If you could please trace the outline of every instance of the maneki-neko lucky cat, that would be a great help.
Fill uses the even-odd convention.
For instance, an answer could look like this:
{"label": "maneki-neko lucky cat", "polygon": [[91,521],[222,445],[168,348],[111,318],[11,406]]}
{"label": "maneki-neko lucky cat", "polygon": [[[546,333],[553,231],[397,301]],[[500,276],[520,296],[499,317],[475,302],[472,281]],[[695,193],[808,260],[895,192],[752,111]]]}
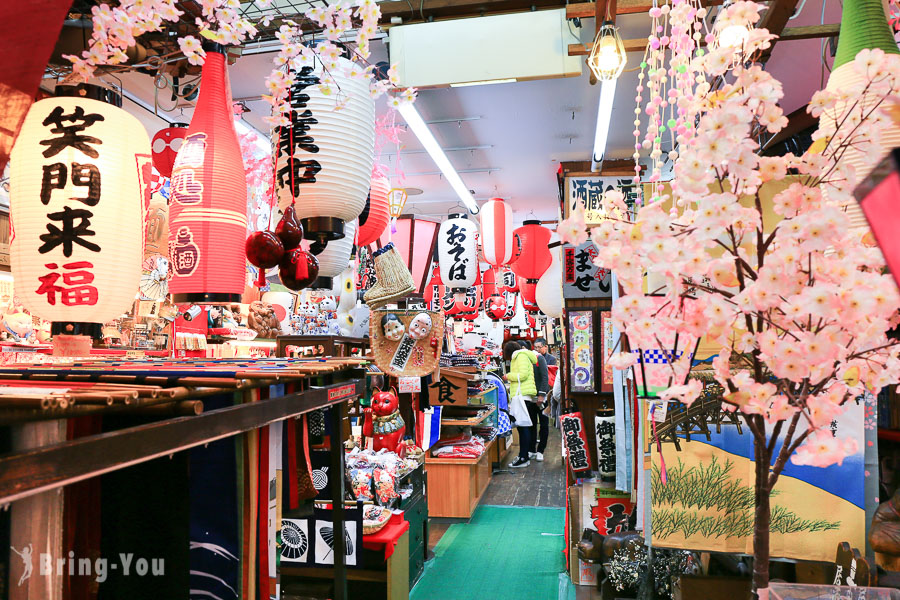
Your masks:
{"label": "maneki-neko lucky cat", "polygon": [[402,457],[405,453],[406,444],[402,444],[405,433],[405,423],[399,411],[399,401],[397,395],[392,391],[376,391],[373,395],[371,408],[366,408],[364,412],[365,416],[362,431],[364,436],[372,437],[374,442],[373,448],[376,452],[383,449],[395,452]]}

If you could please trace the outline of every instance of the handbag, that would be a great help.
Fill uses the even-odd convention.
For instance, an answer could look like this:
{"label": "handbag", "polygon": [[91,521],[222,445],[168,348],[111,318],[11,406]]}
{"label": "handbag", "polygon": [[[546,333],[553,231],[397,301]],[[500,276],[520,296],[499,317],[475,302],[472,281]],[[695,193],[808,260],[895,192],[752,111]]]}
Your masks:
{"label": "handbag", "polygon": [[527,406],[525,396],[520,394],[521,385],[519,382],[519,388],[516,393],[509,400],[509,415],[514,427],[531,427],[532,423]]}

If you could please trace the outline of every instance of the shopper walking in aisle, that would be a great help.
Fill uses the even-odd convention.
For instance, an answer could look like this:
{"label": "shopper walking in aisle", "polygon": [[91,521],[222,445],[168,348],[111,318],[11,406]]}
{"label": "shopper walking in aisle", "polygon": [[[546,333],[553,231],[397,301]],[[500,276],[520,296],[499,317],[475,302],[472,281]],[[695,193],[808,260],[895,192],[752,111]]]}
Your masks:
{"label": "shopper walking in aisle", "polygon": [[534,349],[543,356],[548,367],[557,365],[557,359],[553,354],[549,352],[549,347],[546,339],[542,337],[538,337],[534,343]]}
{"label": "shopper walking in aisle", "polygon": [[[517,342],[509,341],[503,346],[503,354],[504,360],[509,362],[509,372],[503,377],[509,384],[509,391],[510,403],[514,402],[514,396],[523,396],[530,417],[537,393],[534,375],[534,367],[537,363],[536,353],[521,347]],[[527,467],[530,463],[529,451],[532,446],[535,428],[533,423],[537,423],[537,419],[533,419],[530,426],[517,426],[519,437],[519,455],[509,466],[513,468]]]}
{"label": "shopper walking in aisle", "polygon": [[543,454],[547,447],[549,434],[549,417],[544,411],[547,405],[550,388],[547,363],[541,354],[531,349],[531,343],[524,339],[521,344],[528,350],[533,353],[537,361],[533,366],[535,385],[537,391],[536,402],[528,405],[530,416],[534,427],[529,454],[529,459],[535,459],[539,462],[543,462]]}

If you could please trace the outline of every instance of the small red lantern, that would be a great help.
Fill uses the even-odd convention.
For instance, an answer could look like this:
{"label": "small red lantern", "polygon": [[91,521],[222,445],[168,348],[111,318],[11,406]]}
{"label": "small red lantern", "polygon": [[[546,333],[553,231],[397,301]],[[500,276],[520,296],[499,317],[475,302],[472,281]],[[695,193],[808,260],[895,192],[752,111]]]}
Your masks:
{"label": "small red lantern", "polygon": [[438,311],[442,308],[445,289],[441,281],[439,267],[436,263],[433,267],[431,279],[425,286],[423,296],[428,309],[434,311]]}
{"label": "small red lantern", "polygon": [[507,305],[506,311],[504,315],[502,320],[507,321],[511,319],[515,316],[516,310],[517,298],[517,294],[513,293],[505,293],[504,295]]}
{"label": "small red lantern", "polygon": [[530,280],[522,280],[519,285],[519,290],[526,308],[530,305],[536,305],[536,291],[537,283]]}
{"label": "small red lantern", "polygon": [[485,312],[488,317],[494,321],[498,321],[503,319],[507,311],[507,305],[506,300],[503,295],[496,293],[486,298],[485,304]]}
{"label": "small red lantern", "polygon": [[456,298],[455,303],[457,307],[456,317],[464,320],[473,321],[478,317],[482,298],[480,286],[472,286],[467,289],[464,296]]}
{"label": "small red lantern", "polygon": [[155,134],[152,140],[152,162],[157,171],[164,177],[171,177],[177,154],[181,147],[188,130],[186,124],[177,123],[170,127],[162,129]]}
{"label": "small red lantern", "polygon": [[524,221],[523,226],[515,230],[514,234],[518,244],[518,251],[517,256],[511,264],[512,271],[521,279],[530,279],[536,282],[550,266],[552,262],[552,256],[549,249],[551,234],[550,230],[540,225],[540,221],[534,220]]}

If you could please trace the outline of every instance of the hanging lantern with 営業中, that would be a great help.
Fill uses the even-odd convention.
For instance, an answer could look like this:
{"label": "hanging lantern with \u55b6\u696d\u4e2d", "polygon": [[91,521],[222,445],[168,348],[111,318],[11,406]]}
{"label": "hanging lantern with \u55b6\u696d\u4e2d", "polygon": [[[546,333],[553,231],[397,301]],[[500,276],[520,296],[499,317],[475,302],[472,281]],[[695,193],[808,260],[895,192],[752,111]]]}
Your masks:
{"label": "hanging lantern with \u55b6\u696d\u4e2d", "polygon": [[476,240],[477,226],[463,214],[450,214],[448,219],[441,224],[438,235],[438,258],[442,282],[455,294],[465,294],[467,289],[475,284],[479,271]]}
{"label": "hanging lantern with \u55b6\u696d\u4e2d", "polygon": [[290,89],[290,101],[293,109],[290,115],[291,126],[279,128],[275,146],[275,187],[281,210],[294,205],[306,238],[323,242],[343,238],[345,225],[355,220],[364,210],[372,181],[375,137],[375,107],[366,78],[348,75],[356,66],[347,58],[339,58],[336,68],[329,69],[328,74],[334,81],[330,85],[333,93],[327,94],[320,88],[322,68],[304,67],[295,73],[296,82]]}
{"label": "hanging lantern with \u55b6\u696d\u4e2d", "polygon": [[143,250],[144,198],[149,198],[150,141],[142,124],[121,108],[121,96],[100,86],[84,84],[76,86],[57,86],[57,97],[41,100],[31,106],[11,155],[10,192],[11,265],[16,296],[30,313],[52,322],[52,334],[100,337],[103,324],[119,316],[132,307],[140,281]]}
{"label": "hanging lantern with \u55b6\u696d\u4e2d", "polygon": [[205,40],[203,46],[206,53],[197,105],[172,171],[170,208],[169,255],[173,274],[168,288],[175,303],[237,303],[241,301],[246,279],[247,190],[242,157],[234,122],[224,46]]}
{"label": "hanging lantern with \u55b6\u696d\u4e2d", "polygon": [[512,208],[500,198],[492,198],[480,208],[480,227],[482,250],[485,260],[494,267],[499,267],[510,262],[514,255],[512,216]]}

